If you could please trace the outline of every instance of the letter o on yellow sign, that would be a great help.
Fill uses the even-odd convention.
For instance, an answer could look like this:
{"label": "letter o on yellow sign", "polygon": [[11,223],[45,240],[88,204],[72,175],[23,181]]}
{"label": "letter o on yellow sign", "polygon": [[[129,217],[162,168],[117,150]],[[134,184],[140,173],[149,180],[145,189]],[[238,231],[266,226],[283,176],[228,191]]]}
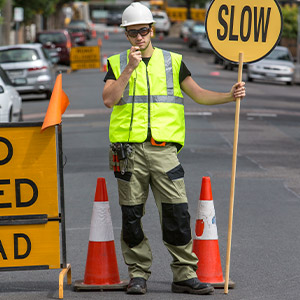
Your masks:
{"label": "letter o on yellow sign", "polygon": [[224,59],[233,62],[238,62],[240,52],[244,52],[244,63],[254,62],[261,59],[270,53],[280,40],[282,29],[282,15],[279,4],[276,0],[232,0],[228,1],[220,0],[213,0],[207,12],[205,24],[208,39],[214,51]]}

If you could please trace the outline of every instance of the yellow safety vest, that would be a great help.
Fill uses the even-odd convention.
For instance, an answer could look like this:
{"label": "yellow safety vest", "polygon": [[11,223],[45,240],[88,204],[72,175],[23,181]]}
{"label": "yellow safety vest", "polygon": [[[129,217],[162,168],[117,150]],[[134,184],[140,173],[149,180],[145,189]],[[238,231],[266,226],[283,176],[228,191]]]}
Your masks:
{"label": "yellow safety vest", "polygon": [[[132,74],[120,100],[114,107],[112,112],[110,121],[109,138],[112,143],[119,142],[141,143],[145,141],[147,137],[148,127],[148,116],[150,116],[151,135],[157,142],[172,142],[180,144],[183,148],[185,137],[185,125],[183,96],[181,92],[179,80],[179,73],[182,59],[182,55],[155,48],[147,67],[142,61]],[[129,50],[120,53],[109,58],[109,63],[117,80],[128,63]]]}

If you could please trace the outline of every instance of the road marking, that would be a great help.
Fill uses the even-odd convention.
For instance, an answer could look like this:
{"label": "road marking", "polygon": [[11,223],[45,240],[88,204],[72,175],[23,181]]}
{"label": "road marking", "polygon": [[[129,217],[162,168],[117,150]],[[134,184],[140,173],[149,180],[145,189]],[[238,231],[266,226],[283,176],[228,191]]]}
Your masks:
{"label": "road marking", "polygon": [[250,117],[266,117],[275,118],[279,115],[276,114],[268,113],[247,113],[247,116]]}
{"label": "road marking", "polygon": [[210,112],[185,112],[185,115],[190,116],[212,116],[212,113]]}
{"label": "road marking", "polygon": [[213,76],[220,76],[220,72],[218,71],[213,71],[215,72],[210,72],[210,74],[208,75]]}
{"label": "road marking", "polygon": [[85,114],[65,114],[61,116],[64,118],[81,118],[85,117]]}

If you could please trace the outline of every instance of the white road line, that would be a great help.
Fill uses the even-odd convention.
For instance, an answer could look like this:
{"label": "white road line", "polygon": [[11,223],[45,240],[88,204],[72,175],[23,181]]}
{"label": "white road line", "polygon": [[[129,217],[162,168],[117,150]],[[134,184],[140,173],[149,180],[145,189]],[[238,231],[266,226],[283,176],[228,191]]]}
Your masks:
{"label": "white road line", "polygon": [[62,115],[62,118],[81,118],[85,117],[85,114],[66,114]]}
{"label": "white road line", "polygon": [[185,115],[190,116],[212,116],[212,113],[210,112],[185,112]]}
{"label": "white road line", "polygon": [[247,116],[250,117],[266,117],[275,118],[279,115],[276,114],[268,113],[247,113]]}

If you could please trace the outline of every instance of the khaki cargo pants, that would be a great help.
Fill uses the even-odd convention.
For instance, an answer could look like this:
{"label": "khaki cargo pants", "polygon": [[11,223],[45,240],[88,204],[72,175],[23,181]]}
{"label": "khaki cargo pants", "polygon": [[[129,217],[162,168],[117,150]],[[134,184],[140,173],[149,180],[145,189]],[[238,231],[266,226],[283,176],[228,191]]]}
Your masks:
{"label": "khaki cargo pants", "polygon": [[124,260],[128,267],[130,278],[137,277],[142,277],[147,280],[151,274],[150,269],[152,262],[152,254],[148,240],[143,231],[142,226],[141,219],[145,212],[145,204],[148,197],[149,189],[150,184],[158,208],[163,236],[163,241],[173,259],[171,266],[173,274],[173,281],[180,281],[192,278],[197,277],[196,272],[198,259],[192,251],[192,241],[190,225],[190,219],[184,181],[184,172],[177,157],[177,150],[175,145],[171,143],[167,143],[165,147],[158,146],[154,146],[149,142],[132,144],[132,152],[128,160],[126,173],[122,175],[119,171],[114,173],[118,180],[119,201],[122,211],[122,226],[121,243]]}

